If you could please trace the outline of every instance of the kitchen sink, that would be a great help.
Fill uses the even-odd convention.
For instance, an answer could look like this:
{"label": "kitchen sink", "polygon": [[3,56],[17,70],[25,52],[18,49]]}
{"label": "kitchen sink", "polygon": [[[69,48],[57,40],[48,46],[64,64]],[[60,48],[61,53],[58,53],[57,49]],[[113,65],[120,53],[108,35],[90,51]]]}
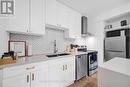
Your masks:
{"label": "kitchen sink", "polygon": [[45,55],[48,57],[56,57],[60,56],[71,55],[68,53],[58,53],[60,54],[55,54]]}
{"label": "kitchen sink", "polygon": [[62,53],[60,54],[57,55],[60,56],[71,55],[68,53]]}
{"label": "kitchen sink", "polygon": [[54,55],[50,54],[52,55],[45,55],[48,57],[57,57],[59,55]]}

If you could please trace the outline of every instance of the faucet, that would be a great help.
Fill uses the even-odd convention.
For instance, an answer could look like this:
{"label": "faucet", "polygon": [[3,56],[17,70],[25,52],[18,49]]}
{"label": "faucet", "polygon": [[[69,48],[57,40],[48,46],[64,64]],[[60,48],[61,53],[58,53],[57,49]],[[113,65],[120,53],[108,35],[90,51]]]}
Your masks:
{"label": "faucet", "polygon": [[54,53],[57,53],[58,52],[58,48],[56,47],[57,45],[56,44],[56,40],[54,40]]}

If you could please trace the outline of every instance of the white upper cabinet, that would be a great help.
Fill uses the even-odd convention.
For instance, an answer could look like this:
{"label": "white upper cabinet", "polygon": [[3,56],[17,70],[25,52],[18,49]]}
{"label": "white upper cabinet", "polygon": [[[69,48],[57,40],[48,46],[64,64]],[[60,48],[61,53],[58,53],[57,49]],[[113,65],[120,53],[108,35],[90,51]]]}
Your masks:
{"label": "white upper cabinet", "polygon": [[57,3],[59,3],[55,0],[46,0],[46,24],[48,24],[52,25],[57,26],[57,12],[56,14],[57,10]]}
{"label": "white upper cabinet", "polygon": [[57,5],[57,13],[56,11],[57,15],[58,25],[60,27],[66,28],[70,28],[69,27],[68,25],[70,24],[68,24],[69,18],[69,17],[68,9],[71,9],[66,6],[58,2]]}
{"label": "white upper cabinet", "polygon": [[29,0],[15,0],[15,8],[14,12],[15,10],[14,15],[8,17],[8,20],[9,24],[7,24],[7,30],[12,31],[14,31],[27,32],[27,31],[29,28],[29,19],[28,21],[29,15],[29,5],[28,7],[29,3]]}
{"label": "white upper cabinet", "polygon": [[82,36],[81,35],[81,14],[78,12],[71,9],[69,9],[69,22],[68,20],[69,26],[69,32],[67,34],[69,35],[66,35],[70,37],[68,38],[74,38]]}
{"label": "white upper cabinet", "polygon": [[80,37],[81,35],[81,14],[80,13],[75,11],[74,14],[75,12],[74,19],[75,17],[74,23],[75,27],[74,25],[74,31],[73,29],[74,33],[75,38],[76,37]]}
{"label": "white upper cabinet", "polygon": [[64,5],[59,2],[58,2],[55,0],[46,0],[46,24],[47,24],[59,27],[59,29],[62,28],[68,29],[67,38],[71,38],[80,37],[81,35],[81,14],[78,12]]}
{"label": "white upper cabinet", "polygon": [[44,23],[45,19],[44,15],[45,13],[45,0],[15,0],[15,14],[12,16],[7,17],[9,18],[9,24],[7,26],[7,31],[9,31],[28,33],[26,34],[30,33],[43,35],[45,32],[45,27]]}
{"label": "white upper cabinet", "polygon": [[31,6],[30,11],[31,9],[30,13],[31,11],[30,16],[30,32],[38,34],[44,34],[45,32],[45,22],[44,24],[45,20],[44,22],[45,18],[45,0],[32,0],[30,1],[31,5],[30,3]]}
{"label": "white upper cabinet", "polygon": [[67,7],[60,3],[55,0],[46,0],[46,24],[47,24],[59,27],[60,29],[60,27],[64,28],[68,28],[67,20],[68,22],[67,18],[68,19]]}
{"label": "white upper cabinet", "polygon": [[66,35],[70,38],[71,36],[71,38],[75,38],[74,32],[76,31],[74,31],[75,27],[74,24],[75,26],[75,16],[73,15],[76,15],[73,10],[69,9],[69,22],[68,20],[69,26],[69,30],[68,31],[70,32],[66,33],[69,35]]}

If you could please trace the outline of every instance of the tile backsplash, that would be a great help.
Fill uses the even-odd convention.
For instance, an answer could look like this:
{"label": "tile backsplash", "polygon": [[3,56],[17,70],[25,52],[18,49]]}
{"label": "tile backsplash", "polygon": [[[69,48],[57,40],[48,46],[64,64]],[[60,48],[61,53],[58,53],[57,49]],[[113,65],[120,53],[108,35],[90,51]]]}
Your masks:
{"label": "tile backsplash", "polygon": [[52,53],[53,51],[53,43],[55,39],[57,42],[57,47],[59,52],[63,52],[66,45],[68,45],[75,42],[75,40],[71,39],[65,39],[64,36],[64,31],[50,29],[46,29],[45,34],[46,35],[40,36],[34,36],[24,35],[14,34],[10,34],[10,40],[19,41],[26,41],[27,45],[32,45],[32,53],[33,55],[38,54],[48,53]]}

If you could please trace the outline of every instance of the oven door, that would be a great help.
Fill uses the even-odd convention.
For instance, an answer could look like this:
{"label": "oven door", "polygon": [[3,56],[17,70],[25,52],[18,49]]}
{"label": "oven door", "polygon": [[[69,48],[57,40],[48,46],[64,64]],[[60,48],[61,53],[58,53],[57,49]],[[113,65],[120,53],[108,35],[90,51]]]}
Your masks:
{"label": "oven door", "polygon": [[89,53],[88,56],[89,61],[88,59],[89,64],[88,67],[89,67],[88,76],[89,76],[97,72],[98,65],[97,58],[97,51],[96,53],[95,52],[93,53]]}

